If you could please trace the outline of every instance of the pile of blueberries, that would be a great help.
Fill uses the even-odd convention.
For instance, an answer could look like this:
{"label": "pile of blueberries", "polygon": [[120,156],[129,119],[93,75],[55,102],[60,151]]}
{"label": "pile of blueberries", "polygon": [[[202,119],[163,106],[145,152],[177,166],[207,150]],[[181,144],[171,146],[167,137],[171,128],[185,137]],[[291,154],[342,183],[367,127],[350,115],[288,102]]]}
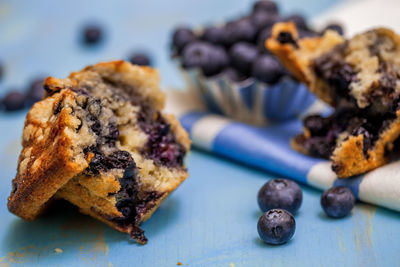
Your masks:
{"label": "pile of blueberries", "polygon": [[[284,179],[272,179],[262,186],[258,193],[257,199],[260,209],[264,212],[258,221],[257,227],[260,238],[267,244],[276,245],[282,244],[288,242],[294,235],[296,227],[294,216],[299,209],[302,203],[302,191],[298,184],[290,180]],[[349,188],[341,186],[337,186],[324,191],[321,197],[321,205],[327,216],[334,218],[341,218],[347,216],[353,208],[355,204],[355,198],[352,192]]]}
{"label": "pile of blueberries", "polygon": [[[9,112],[16,111],[31,107],[34,103],[42,99],[44,92],[43,87],[44,77],[38,77],[29,84],[27,89],[23,91],[17,90],[10,90],[0,101],[0,109]],[[98,45],[102,42],[104,38],[104,34],[102,28],[97,24],[92,23],[85,26],[80,34],[81,38],[82,45],[90,47]],[[151,59],[146,53],[142,52],[134,52],[127,58],[131,63],[136,65],[147,66],[152,65]],[[0,84],[5,72],[4,64],[0,63]]]}
{"label": "pile of blueberries", "polygon": [[270,37],[273,24],[278,22],[293,21],[296,25],[298,29],[300,37],[314,36],[319,35],[329,29],[337,30],[341,35],[343,32],[342,27],[337,24],[328,25],[323,31],[317,32],[311,29],[307,24],[303,16],[296,14],[286,17],[282,17],[279,13],[278,7],[275,2],[267,0],[262,0],[254,3],[251,13],[238,19],[228,22],[224,25],[207,27],[203,30],[198,32],[186,27],[179,27],[173,32],[172,45],[173,57],[178,59],[182,67],[187,70],[194,68],[200,69],[205,76],[208,77],[224,73],[231,81],[238,82],[245,80],[250,77],[254,77],[260,81],[270,84],[278,82],[281,77],[285,75],[289,75],[277,59],[266,49],[264,44],[266,39]]}

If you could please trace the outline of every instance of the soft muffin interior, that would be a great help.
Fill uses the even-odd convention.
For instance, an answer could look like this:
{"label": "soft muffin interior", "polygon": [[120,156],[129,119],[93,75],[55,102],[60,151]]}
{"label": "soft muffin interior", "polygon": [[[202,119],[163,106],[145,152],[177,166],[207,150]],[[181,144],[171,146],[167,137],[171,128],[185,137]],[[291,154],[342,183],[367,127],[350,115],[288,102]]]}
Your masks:
{"label": "soft muffin interior", "polygon": [[373,113],[384,113],[388,111],[393,102],[398,102],[398,96],[400,92],[400,47],[398,43],[397,37],[393,32],[383,29],[376,29],[355,36],[350,40],[338,45],[330,51],[316,58],[312,63],[317,77],[330,85],[334,91],[336,96],[336,103],[345,100],[353,103],[356,108],[367,109]]}
{"label": "soft muffin interior", "polygon": [[[141,222],[148,211],[154,208],[156,202],[174,189],[186,176],[183,159],[188,149],[187,145],[178,142],[176,122],[169,117],[164,115],[147,99],[142,96],[140,87],[135,88],[125,83],[104,77],[95,72],[86,71],[75,75],[76,82],[71,90],[76,94],[76,107],[73,112],[81,122],[75,130],[84,136],[91,135],[95,141],[90,145],[81,149],[90,163],[86,170],[74,178],[63,188],[59,191],[58,196],[66,199],[81,207],[82,211],[101,218],[118,225],[122,228],[127,227],[135,227]],[[138,235],[133,231],[132,235]]]}

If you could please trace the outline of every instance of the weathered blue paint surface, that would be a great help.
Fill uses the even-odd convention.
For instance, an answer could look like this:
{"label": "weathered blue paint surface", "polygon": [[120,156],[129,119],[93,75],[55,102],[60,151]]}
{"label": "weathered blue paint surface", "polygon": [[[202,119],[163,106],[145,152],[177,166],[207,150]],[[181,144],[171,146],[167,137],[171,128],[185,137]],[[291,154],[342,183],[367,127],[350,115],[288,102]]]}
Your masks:
{"label": "weathered blue paint surface", "polygon": [[[19,142],[25,112],[8,115],[0,114],[0,266],[28,265],[45,266],[176,266],[178,261],[190,266],[259,266],[398,266],[400,261],[400,214],[384,209],[364,204],[358,204],[352,216],[341,220],[332,220],[325,217],[319,205],[320,192],[304,186],[304,201],[300,212],[296,215],[297,229],[294,239],[285,245],[275,247],[262,244],[259,240],[256,229],[257,220],[260,214],[256,202],[258,188],[273,175],[242,166],[195,150],[189,156],[187,161],[190,177],[156,212],[143,226],[150,241],[145,247],[130,242],[128,237],[86,216],[81,215],[71,207],[62,207],[34,222],[24,222],[7,211],[6,202],[11,186],[20,147]],[[228,1],[137,1],[69,1],[62,4],[58,1],[0,1],[0,59],[6,66],[5,80],[0,85],[2,96],[9,87],[23,87],[31,78],[42,73],[64,78],[70,71],[101,60],[117,59],[126,56],[132,49],[144,47],[151,51],[161,72],[164,86],[182,86],[178,73],[168,59],[167,50],[169,31],[173,25],[182,21],[195,25],[229,17],[248,7],[249,1],[234,0]],[[107,39],[99,48],[87,50],[81,47],[78,41],[79,26],[92,19],[98,19],[107,29]],[[284,10],[300,10],[309,15],[315,15],[337,1],[286,0],[281,2]],[[55,248],[60,248],[63,253],[56,253]]]}

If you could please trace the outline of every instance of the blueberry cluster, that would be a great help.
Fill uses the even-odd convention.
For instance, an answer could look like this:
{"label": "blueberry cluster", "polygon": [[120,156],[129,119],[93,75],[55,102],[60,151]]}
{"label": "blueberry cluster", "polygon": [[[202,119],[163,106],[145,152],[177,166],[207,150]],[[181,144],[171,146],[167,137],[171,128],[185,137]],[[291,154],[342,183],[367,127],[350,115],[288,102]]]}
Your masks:
{"label": "blueberry cluster", "polygon": [[[296,227],[296,223],[293,214],[296,214],[302,203],[302,192],[298,184],[290,180],[284,179],[272,179],[262,186],[258,193],[257,199],[260,209],[264,212],[258,221],[257,227],[260,238],[266,243],[274,245],[278,245],[288,242],[294,235]],[[352,192],[348,187],[338,186],[329,189],[324,192],[321,197],[321,205],[327,216],[334,218],[339,218],[347,216],[351,211],[355,204],[355,198]]]}
{"label": "blueberry cluster", "polygon": [[[266,39],[270,37],[272,27],[274,23],[286,21],[292,21],[296,24],[301,37],[318,35],[319,33],[311,29],[307,24],[303,16],[296,14],[286,17],[281,16],[277,5],[274,1],[262,0],[255,3],[250,13],[237,19],[228,22],[224,25],[218,26],[213,25],[205,28],[201,31],[195,31],[187,27],[179,27],[175,29],[172,38],[172,43],[173,57],[177,58],[184,69],[199,68],[206,77],[217,75],[222,73],[235,82],[239,82],[251,77],[253,77],[268,84],[275,84],[282,76],[289,75],[280,63],[266,48],[264,44]],[[340,25],[332,24],[323,30],[332,29],[342,32]]]}

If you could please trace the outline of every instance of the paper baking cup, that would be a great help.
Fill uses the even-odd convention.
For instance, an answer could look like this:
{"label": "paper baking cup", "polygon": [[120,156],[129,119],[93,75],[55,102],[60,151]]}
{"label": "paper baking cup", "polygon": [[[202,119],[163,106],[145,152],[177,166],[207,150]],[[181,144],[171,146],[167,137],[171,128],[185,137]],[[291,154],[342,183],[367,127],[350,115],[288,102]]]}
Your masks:
{"label": "paper baking cup", "polygon": [[221,114],[242,122],[258,125],[264,125],[273,122],[278,122],[292,119],[302,114],[316,101],[316,97],[302,84],[287,76],[282,78],[279,82],[274,85],[268,85],[253,78],[240,82],[234,82],[224,75],[223,73],[212,77],[205,77],[199,69],[186,70],[180,69],[189,88],[195,91],[198,97],[202,98],[208,109],[215,113]]}

